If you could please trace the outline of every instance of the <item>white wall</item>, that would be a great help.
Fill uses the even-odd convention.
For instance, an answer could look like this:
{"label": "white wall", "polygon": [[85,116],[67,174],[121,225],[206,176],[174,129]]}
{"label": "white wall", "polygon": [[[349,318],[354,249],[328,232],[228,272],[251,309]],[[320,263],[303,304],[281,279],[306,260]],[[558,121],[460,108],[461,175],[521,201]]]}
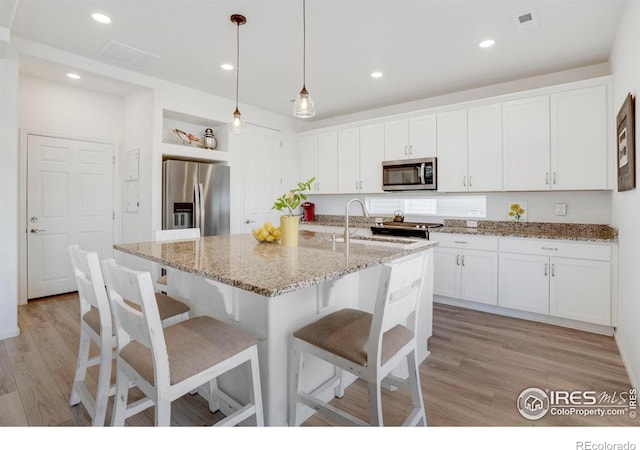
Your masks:
{"label": "white wall", "polygon": [[[619,293],[618,322],[616,338],[633,385],[639,388],[640,382],[640,279],[638,275],[640,268],[640,201],[640,188],[629,191],[614,192],[612,196],[612,224],[619,228],[619,270],[618,289]],[[614,81],[614,115],[618,111],[628,92],[637,96],[640,92],[640,26],[640,2],[628,2],[622,17],[610,60]],[[640,132],[639,105],[636,97],[636,133]],[[636,134],[636,157],[640,156],[639,148],[640,142]]]}
{"label": "white wall", "polygon": [[[527,202],[527,221],[534,222],[583,223],[606,224],[610,223],[610,211],[611,191],[598,191],[596,192],[521,192],[499,193],[477,193],[468,195],[485,195],[487,202],[487,220],[507,220],[507,213],[510,204],[514,202]],[[343,215],[346,202],[352,198],[357,197],[364,200],[365,195],[311,195],[308,200],[316,204],[315,213],[322,214]],[[394,196],[404,196],[414,198],[423,197],[427,198],[462,195],[466,194],[421,194],[406,192],[407,193],[369,195],[369,197]],[[555,216],[555,202],[567,203],[567,216]],[[406,221],[420,221],[441,222],[443,218],[431,218],[406,216]],[[354,206],[350,213],[354,215],[361,215],[359,208]]]}
{"label": "white wall", "polygon": [[5,58],[0,58],[0,162],[0,191],[2,195],[4,212],[0,217],[0,268],[0,331],[0,339],[12,337],[19,334],[17,318],[18,278],[18,150],[18,65],[16,50],[10,46],[6,50]]}

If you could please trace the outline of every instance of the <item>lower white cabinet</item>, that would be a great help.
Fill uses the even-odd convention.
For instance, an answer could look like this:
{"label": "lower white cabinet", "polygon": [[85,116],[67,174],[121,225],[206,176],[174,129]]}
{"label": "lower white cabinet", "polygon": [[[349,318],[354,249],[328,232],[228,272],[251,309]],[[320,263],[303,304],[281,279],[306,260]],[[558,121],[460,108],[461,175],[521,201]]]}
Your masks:
{"label": "lower white cabinet", "polygon": [[438,246],[434,248],[434,294],[454,298],[492,305],[497,305],[498,256],[497,249],[497,238],[440,233],[430,233],[430,240],[439,242]]}
{"label": "lower white cabinet", "polygon": [[612,324],[612,292],[611,248],[609,245],[533,239],[500,238],[499,274],[499,295],[498,306],[608,326]]}

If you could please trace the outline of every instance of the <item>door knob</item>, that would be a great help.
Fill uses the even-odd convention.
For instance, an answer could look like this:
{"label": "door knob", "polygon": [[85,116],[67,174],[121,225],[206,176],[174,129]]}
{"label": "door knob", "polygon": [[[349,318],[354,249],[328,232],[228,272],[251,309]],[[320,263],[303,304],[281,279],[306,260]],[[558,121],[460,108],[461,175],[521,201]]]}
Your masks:
{"label": "door knob", "polygon": [[33,233],[34,234],[47,231],[48,230],[38,229],[32,228],[31,230],[30,228],[30,233]]}
{"label": "door knob", "polygon": [[256,221],[254,220],[246,219],[245,222],[245,224],[253,223]]}

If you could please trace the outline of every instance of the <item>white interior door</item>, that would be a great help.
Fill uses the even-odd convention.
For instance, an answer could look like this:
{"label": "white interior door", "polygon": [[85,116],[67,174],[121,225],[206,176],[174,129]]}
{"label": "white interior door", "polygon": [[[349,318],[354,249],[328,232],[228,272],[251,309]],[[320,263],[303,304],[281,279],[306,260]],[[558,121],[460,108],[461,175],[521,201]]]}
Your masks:
{"label": "white interior door", "polygon": [[277,197],[284,193],[286,187],[281,186],[280,169],[280,160],[281,138],[279,131],[248,125],[243,137],[244,173],[244,232],[249,233],[253,228],[262,226],[265,221],[270,220],[275,226],[279,226],[280,211],[271,209]]}
{"label": "white interior door", "polygon": [[68,245],[77,244],[84,249],[98,252],[101,259],[113,256],[113,161],[114,145],[40,136],[29,135],[27,145],[27,291],[28,298],[33,299],[77,290],[68,255]]}

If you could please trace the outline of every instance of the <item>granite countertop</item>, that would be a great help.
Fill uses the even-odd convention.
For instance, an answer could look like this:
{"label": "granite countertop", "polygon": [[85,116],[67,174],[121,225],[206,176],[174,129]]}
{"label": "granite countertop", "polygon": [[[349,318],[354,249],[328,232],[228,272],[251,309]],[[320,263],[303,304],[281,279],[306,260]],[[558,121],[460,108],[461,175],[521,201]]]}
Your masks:
{"label": "granite countertop", "polygon": [[162,265],[194,274],[267,297],[273,297],[327,281],[413,253],[421,251],[438,244],[424,240],[410,246],[396,247],[382,247],[373,242],[367,245],[362,242],[351,244],[347,253],[345,243],[336,243],[333,250],[332,234],[300,231],[298,247],[285,247],[278,244],[258,243],[251,234],[224,236],[212,236],[183,241],[147,242],[114,245],[114,249],[162,264]]}
{"label": "granite countertop", "polygon": [[617,230],[609,225],[535,222],[486,221],[478,221],[478,228],[472,228],[466,227],[466,221],[445,219],[443,227],[435,228],[432,232],[496,236],[568,240],[579,241],[616,243],[618,239]]}

